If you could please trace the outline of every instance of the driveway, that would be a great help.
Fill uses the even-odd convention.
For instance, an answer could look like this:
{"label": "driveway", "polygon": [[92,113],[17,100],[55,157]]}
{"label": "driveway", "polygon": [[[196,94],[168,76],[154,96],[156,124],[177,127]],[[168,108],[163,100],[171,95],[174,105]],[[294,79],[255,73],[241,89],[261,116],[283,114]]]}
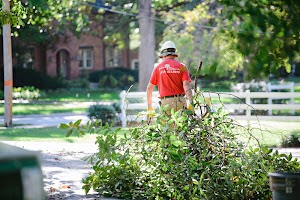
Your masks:
{"label": "driveway", "polygon": [[115,200],[112,198],[101,198],[96,192],[92,191],[86,196],[85,192],[81,189],[83,185],[82,179],[87,177],[90,171],[92,173],[92,165],[83,159],[97,152],[97,145],[93,142],[80,142],[76,143],[58,142],[45,142],[1,141],[1,142],[25,149],[39,152],[41,165],[43,174],[44,188],[48,200],[99,200],[97,199],[106,200]]}
{"label": "driveway", "polygon": [[[97,152],[97,145],[93,142],[80,142],[76,143],[60,142],[39,142],[17,141],[1,141],[1,142],[25,149],[39,152],[41,165],[43,174],[44,187],[48,200],[94,200],[98,199],[105,200],[113,200],[113,198],[101,198],[97,193],[92,191],[87,196],[81,188],[83,187],[82,179],[87,177],[92,170],[92,165],[83,159]],[[86,123],[89,119],[86,114],[60,113],[62,114],[40,115],[35,115],[13,116],[13,124],[14,128],[32,128],[53,127],[57,127],[61,123],[75,122],[76,120],[81,119],[83,123]],[[0,124],[4,124],[4,117],[0,116]]]}

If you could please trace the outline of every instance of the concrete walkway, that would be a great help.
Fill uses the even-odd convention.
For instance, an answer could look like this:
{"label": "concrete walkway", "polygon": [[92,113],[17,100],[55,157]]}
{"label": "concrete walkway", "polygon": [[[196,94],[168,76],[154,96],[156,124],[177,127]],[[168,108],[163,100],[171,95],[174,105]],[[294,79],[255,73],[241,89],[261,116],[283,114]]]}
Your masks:
{"label": "concrete walkway", "polygon": [[[61,123],[65,123],[74,122],[80,119],[82,119],[82,123],[86,123],[89,119],[87,115],[88,114],[61,113],[57,113],[59,114],[41,115],[16,115],[12,117],[12,123],[14,128],[33,128],[52,127],[56,127],[60,125]],[[3,128],[4,122],[4,116],[0,116],[0,124]]]}

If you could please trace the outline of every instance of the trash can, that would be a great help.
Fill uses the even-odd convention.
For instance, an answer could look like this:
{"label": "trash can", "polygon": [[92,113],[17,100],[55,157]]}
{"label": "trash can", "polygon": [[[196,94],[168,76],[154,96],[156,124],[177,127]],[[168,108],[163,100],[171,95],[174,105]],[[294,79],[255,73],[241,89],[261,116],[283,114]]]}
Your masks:
{"label": "trash can", "polygon": [[39,160],[39,156],[38,152],[30,151],[3,143],[0,143],[0,199],[23,200],[42,200],[46,199],[46,197],[44,189],[42,172]]}
{"label": "trash can", "polygon": [[269,178],[270,186],[270,188],[272,192],[273,200],[298,200],[300,197],[300,171],[299,173],[285,172],[274,172],[268,174]]}

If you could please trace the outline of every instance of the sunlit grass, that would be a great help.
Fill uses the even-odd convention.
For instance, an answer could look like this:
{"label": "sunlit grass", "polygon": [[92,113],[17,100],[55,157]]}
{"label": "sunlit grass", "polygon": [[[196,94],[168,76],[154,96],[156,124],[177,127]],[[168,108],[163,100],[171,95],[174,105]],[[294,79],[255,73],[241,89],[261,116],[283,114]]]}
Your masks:
{"label": "sunlit grass", "polygon": [[[12,107],[13,115],[20,115],[39,114],[43,114],[48,115],[46,114],[61,113],[84,113],[88,112],[89,104],[77,104],[75,105],[71,102],[116,102],[120,101],[120,97],[119,97],[121,90],[113,89],[108,89],[86,90],[71,90],[61,89],[63,90],[48,91],[47,94],[34,102],[30,103],[14,103]],[[4,115],[4,105],[3,102],[0,106],[0,115]]]}
{"label": "sunlit grass", "polygon": [[60,129],[55,127],[51,127],[49,128],[6,128],[0,129],[0,140],[3,141],[46,141],[53,142],[57,141],[73,143],[74,142],[78,142],[95,141],[96,137],[96,135],[91,135],[89,134],[83,137],[79,137],[74,135],[69,137],[65,137],[66,131],[67,130]]}
{"label": "sunlit grass", "polygon": [[[56,141],[72,143],[79,142],[92,142],[96,141],[97,134],[93,134],[87,133],[84,136],[80,137],[79,136],[74,134],[74,132],[71,136],[67,137],[66,136],[67,130],[56,127],[38,128],[19,128],[16,127],[12,128],[0,128],[0,141],[27,141],[56,142]],[[118,133],[119,137],[123,137],[124,133],[127,132],[128,134],[128,128],[122,128]],[[113,130],[118,128],[116,126]]]}
{"label": "sunlit grass", "polygon": [[[83,105],[79,104],[75,106],[70,104],[71,105],[65,104],[34,104],[28,103],[30,104],[25,104],[17,103],[19,104],[14,104],[12,108],[13,114],[14,115],[20,115],[39,114],[43,114],[48,115],[46,114],[61,113],[86,113],[88,110],[88,105]],[[0,115],[4,115],[4,106],[2,107],[1,105],[0,111]]]}
{"label": "sunlit grass", "polygon": [[121,90],[110,89],[102,90],[98,89],[100,90],[77,90],[79,91],[73,90],[61,90],[51,91],[46,94],[47,95],[43,97],[39,100],[52,101],[117,101],[120,99],[119,95],[121,91]]}
{"label": "sunlit grass", "polygon": [[[241,138],[243,142],[250,146],[254,146],[252,145],[258,146],[257,142],[258,140],[260,145],[266,145],[272,147],[280,147],[284,138],[296,132],[300,132],[300,126],[299,122],[290,122],[270,121],[251,121],[249,125],[249,132],[245,131],[245,128],[240,129],[240,133],[238,137],[239,138]],[[248,127],[246,121],[242,121],[241,125]],[[254,139],[256,137],[257,141]],[[252,138],[249,140],[247,139]]]}
{"label": "sunlit grass", "polygon": [[[260,145],[266,145],[272,147],[280,147],[284,138],[289,135],[300,132],[300,126],[298,122],[289,122],[267,121],[251,121],[248,127],[247,121],[238,121],[242,128],[234,129],[234,132],[237,136],[237,138],[244,142],[248,146],[258,146],[257,142],[258,140]],[[44,128],[0,128],[0,141],[48,141],[52,142],[59,141],[67,142],[71,143],[76,142],[90,142],[96,140],[97,134],[90,135],[88,132],[84,137],[79,137],[75,135],[71,135],[70,137],[66,137],[66,130],[54,127]],[[122,128],[119,132],[119,137],[126,132],[128,133],[128,128]],[[254,139],[256,137],[257,141]]]}

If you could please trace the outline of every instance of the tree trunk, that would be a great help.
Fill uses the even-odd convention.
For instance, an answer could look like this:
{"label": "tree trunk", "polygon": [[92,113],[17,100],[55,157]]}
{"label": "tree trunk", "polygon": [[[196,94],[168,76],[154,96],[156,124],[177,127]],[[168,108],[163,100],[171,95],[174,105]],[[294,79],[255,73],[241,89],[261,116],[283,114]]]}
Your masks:
{"label": "tree trunk", "polygon": [[141,39],[141,43],[139,49],[139,90],[141,91],[145,91],[154,66],[155,60],[155,43],[154,20],[154,13],[151,8],[152,0],[139,0],[139,27]]}

